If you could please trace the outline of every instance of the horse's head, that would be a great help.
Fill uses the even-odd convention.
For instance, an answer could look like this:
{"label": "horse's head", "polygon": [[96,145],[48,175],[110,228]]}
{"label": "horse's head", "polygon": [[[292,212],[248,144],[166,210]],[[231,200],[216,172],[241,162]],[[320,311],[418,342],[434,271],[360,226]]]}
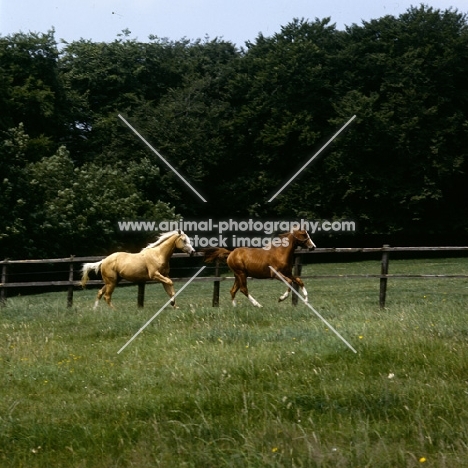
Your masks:
{"label": "horse's head", "polygon": [[312,250],[316,248],[316,246],[313,242],[308,233],[306,230],[293,230],[292,234],[295,240],[295,244],[298,246],[302,247],[307,248],[310,250]]}
{"label": "horse's head", "polygon": [[190,239],[184,232],[179,230],[179,232],[178,230],[179,235],[176,241],[176,248],[177,248],[190,255],[192,257],[195,252],[195,250],[191,243]]}

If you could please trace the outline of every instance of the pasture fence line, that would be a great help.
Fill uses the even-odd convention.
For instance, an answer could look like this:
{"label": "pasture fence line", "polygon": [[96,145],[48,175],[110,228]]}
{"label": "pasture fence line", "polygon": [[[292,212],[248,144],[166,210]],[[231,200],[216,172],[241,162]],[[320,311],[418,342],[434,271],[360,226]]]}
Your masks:
{"label": "pasture fence line", "polygon": [[[468,252],[468,246],[428,247],[392,247],[386,244],[381,247],[361,248],[357,247],[347,248],[317,248],[313,250],[296,249],[293,268],[293,275],[308,279],[325,278],[345,279],[364,278],[372,278],[379,279],[379,304],[381,308],[385,307],[388,279],[397,278],[468,278],[467,274],[389,274],[390,252]],[[0,306],[6,303],[8,289],[37,287],[41,288],[62,287],[67,290],[67,307],[73,307],[73,296],[75,288],[81,287],[80,280],[74,280],[76,270],[74,265],[90,262],[96,262],[102,260],[106,256],[96,256],[78,257],[71,255],[70,257],[62,258],[22,260],[6,259],[0,262],[1,267],[0,286]],[[302,276],[302,255],[330,254],[375,253],[382,253],[380,274],[351,274],[329,275],[310,275]],[[56,281],[8,281],[9,275],[9,267],[16,265],[36,265],[45,264],[49,265],[60,264],[67,264],[68,279]],[[235,279],[231,276],[220,276],[220,264],[218,260],[214,267],[214,276],[196,277],[193,281],[213,281],[213,288],[212,307],[219,307],[220,285],[221,281]],[[138,307],[144,307],[145,283],[138,283],[137,303]],[[204,256],[203,252],[197,252],[191,257],[183,253],[175,253],[171,257],[190,259]],[[88,280],[87,285],[104,285],[103,280]],[[175,282],[186,281],[190,278],[177,277],[171,278]],[[292,304],[297,306],[298,298],[294,293],[292,299]],[[120,284],[132,284],[124,280]],[[147,281],[151,284],[158,282]]]}

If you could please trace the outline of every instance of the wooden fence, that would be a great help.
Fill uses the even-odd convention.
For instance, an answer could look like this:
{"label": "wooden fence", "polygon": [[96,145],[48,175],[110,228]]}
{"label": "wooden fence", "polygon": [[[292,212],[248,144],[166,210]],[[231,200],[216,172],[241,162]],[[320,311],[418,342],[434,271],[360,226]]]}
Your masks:
{"label": "wooden fence", "polygon": [[[388,274],[390,252],[468,252],[468,247],[392,247],[385,245],[379,248],[318,248],[311,251],[299,249],[295,251],[294,274],[303,278],[375,278],[380,280],[379,297],[379,306],[384,309],[385,304],[388,278],[468,278],[468,275],[462,274],[451,275],[425,274],[410,275],[406,274]],[[80,281],[73,279],[76,271],[75,265],[87,262],[96,262],[105,257],[79,257],[71,256],[66,258],[27,260],[7,260],[0,261],[1,269],[0,292],[0,303],[5,304],[8,289],[38,287],[46,288],[57,287],[67,289],[67,307],[71,307],[73,303],[73,295],[74,289],[80,287]],[[302,262],[302,255],[319,254],[332,254],[369,253],[381,253],[381,264],[380,273],[366,274],[332,275],[313,275],[301,276]],[[36,264],[67,264],[68,280],[52,281],[8,282],[8,267],[15,265],[33,265]],[[196,277],[193,281],[213,281],[213,294],[212,303],[214,307],[219,306],[220,282],[228,279],[233,280],[232,276],[219,276],[219,264],[215,264],[214,276],[206,277]],[[137,306],[143,307],[144,303],[145,282],[138,284]],[[87,284],[92,285],[103,285],[102,280],[89,280]],[[188,278],[171,278],[174,282],[187,281]],[[298,301],[297,295],[292,294],[292,302],[295,306]],[[172,256],[189,258],[186,254],[177,253]],[[203,253],[198,252],[192,257],[202,257]]]}

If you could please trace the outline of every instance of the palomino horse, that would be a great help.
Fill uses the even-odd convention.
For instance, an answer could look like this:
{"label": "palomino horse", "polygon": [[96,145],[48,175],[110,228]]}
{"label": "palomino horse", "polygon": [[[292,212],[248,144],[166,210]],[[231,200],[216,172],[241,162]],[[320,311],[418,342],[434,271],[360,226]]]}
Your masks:
{"label": "palomino horse", "polygon": [[292,270],[294,253],[294,249],[298,246],[305,247],[312,249],[316,247],[306,230],[295,230],[293,231],[279,235],[282,239],[281,246],[276,247],[272,246],[267,251],[263,248],[237,248],[232,251],[222,248],[212,248],[204,249],[205,255],[205,262],[211,262],[217,259],[226,261],[229,267],[233,272],[235,276],[235,282],[230,291],[232,299],[233,306],[236,306],[235,295],[239,289],[250,301],[254,306],[263,307],[248,293],[247,282],[247,275],[256,278],[271,278],[277,276],[269,267],[273,267],[290,286],[284,294],[280,296],[279,301],[285,300],[289,295],[292,283],[296,283],[300,287],[306,302],[308,296],[302,280],[298,277],[292,275]]}
{"label": "palomino horse", "polygon": [[[169,271],[169,260],[175,249],[179,249],[188,254],[192,255],[195,251],[188,236],[179,230],[165,233],[160,236],[156,242],[150,244],[138,253],[116,252],[96,263],[85,263],[82,268],[81,286],[85,286],[88,280],[89,271],[94,270],[96,274],[100,271],[105,284],[99,291],[94,305],[95,309],[103,295],[108,305],[112,308],[111,296],[117,284],[122,278],[132,282],[139,282],[154,281],[161,282],[169,297],[173,298],[175,294],[172,280],[168,277]],[[173,299],[170,304],[175,307],[175,300]]]}

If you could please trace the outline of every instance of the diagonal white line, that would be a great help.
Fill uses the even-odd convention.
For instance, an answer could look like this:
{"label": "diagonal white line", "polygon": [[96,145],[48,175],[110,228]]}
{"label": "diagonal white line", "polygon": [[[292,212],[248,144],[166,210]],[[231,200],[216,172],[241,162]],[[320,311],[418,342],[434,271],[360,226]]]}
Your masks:
{"label": "diagonal white line", "polygon": [[302,166],[267,202],[271,202],[278,195],[298,176],[317,156],[337,137],[356,117],[354,114],[349,120],[339,131],[334,134],[326,144],[321,147],[318,152]]}
{"label": "diagonal white line", "polygon": [[184,284],[180,290],[161,307],[157,313],[146,322],[144,326],[139,329],[137,333],[135,333],[133,337],[116,353],[119,354],[149,325],[167,306],[173,300],[194,280],[194,278],[198,276],[207,266],[202,266],[192,278],[188,282]]}
{"label": "diagonal white line", "polygon": [[157,150],[153,148],[143,136],[133,127],[131,125],[120,113],[118,116],[137,136],[157,155],[176,175],[196,194],[203,202],[207,202],[198,191],[196,191],[194,187],[172,166]]}
{"label": "diagonal white line", "polygon": [[[291,288],[292,292],[296,294],[318,317],[341,339],[354,353],[358,353],[357,352],[338,332],[319,314],[308,302],[306,302],[303,298],[295,289]],[[269,267],[276,275],[279,279],[285,283],[288,288],[290,287],[289,285],[279,274],[273,267],[269,266]]]}

